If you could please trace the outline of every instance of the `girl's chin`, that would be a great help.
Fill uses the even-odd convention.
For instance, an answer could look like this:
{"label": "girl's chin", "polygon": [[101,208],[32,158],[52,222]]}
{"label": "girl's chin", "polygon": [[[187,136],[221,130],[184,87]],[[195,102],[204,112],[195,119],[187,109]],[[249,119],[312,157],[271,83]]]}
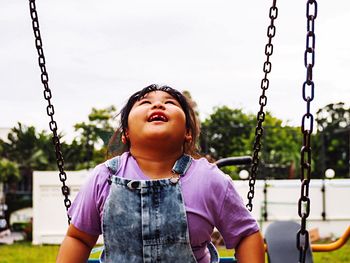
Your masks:
{"label": "girl's chin", "polygon": [[153,129],[148,130],[150,131],[145,132],[145,137],[166,137],[173,136],[173,132],[171,130],[162,128],[163,127],[156,127]]}
{"label": "girl's chin", "polygon": [[169,134],[159,133],[153,133],[155,134],[151,134],[144,139],[159,141],[157,142],[166,141],[173,140],[173,136],[169,136]]}
{"label": "girl's chin", "polygon": [[144,137],[144,141],[146,140],[155,142],[156,143],[169,143],[176,144],[177,140],[180,146],[183,142],[183,139],[176,136],[175,137],[173,133],[155,132],[153,133],[151,133]]}

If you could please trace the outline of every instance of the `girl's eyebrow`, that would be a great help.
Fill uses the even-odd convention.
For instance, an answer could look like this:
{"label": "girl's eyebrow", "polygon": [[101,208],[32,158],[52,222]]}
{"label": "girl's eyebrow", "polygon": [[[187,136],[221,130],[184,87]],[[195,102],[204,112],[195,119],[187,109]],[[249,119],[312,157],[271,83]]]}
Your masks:
{"label": "girl's eyebrow", "polygon": [[145,94],[144,96],[140,97],[139,97],[137,101],[141,101],[147,99],[149,99],[147,95],[149,94]]}
{"label": "girl's eyebrow", "polygon": [[[177,101],[178,100],[171,95],[169,93],[167,96],[166,94],[163,98],[163,99],[168,100],[170,99],[173,100]],[[139,98],[138,102],[139,101],[147,99],[149,100],[152,99],[152,95],[151,97],[147,96],[150,94],[148,93],[146,94],[140,98]]]}
{"label": "girl's eyebrow", "polygon": [[174,97],[169,94],[170,95],[167,95],[163,98],[168,99],[176,100]]}

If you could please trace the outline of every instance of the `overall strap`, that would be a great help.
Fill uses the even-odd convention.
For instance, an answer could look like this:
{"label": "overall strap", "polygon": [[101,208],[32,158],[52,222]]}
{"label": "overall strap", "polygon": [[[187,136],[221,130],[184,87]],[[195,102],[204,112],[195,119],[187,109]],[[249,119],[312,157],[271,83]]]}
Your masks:
{"label": "overall strap", "polygon": [[121,161],[121,157],[120,156],[116,156],[104,162],[105,165],[109,170],[110,171],[108,179],[108,183],[111,184],[112,182],[111,177],[116,174],[119,170]]}
{"label": "overall strap", "polygon": [[[192,162],[192,157],[188,155],[184,154],[176,161],[172,169],[172,172],[180,176],[184,175],[190,166]],[[121,156],[117,156],[105,161],[105,165],[109,170],[110,171],[108,179],[108,183],[111,184],[112,182],[112,176],[117,174],[119,170],[121,163]]]}
{"label": "overall strap", "polygon": [[180,175],[184,175],[190,166],[192,162],[192,157],[188,155],[184,154],[176,161],[172,169],[172,172]]}
{"label": "overall strap", "polygon": [[[192,162],[192,157],[188,155],[184,154],[176,161],[172,169],[173,172],[181,175],[185,174]],[[112,174],[116,174],[118,171],[120,167],[120,164],[121,160],[120,156],[116,156],[106,161],[105,162],[106,167],[110,170]]]}

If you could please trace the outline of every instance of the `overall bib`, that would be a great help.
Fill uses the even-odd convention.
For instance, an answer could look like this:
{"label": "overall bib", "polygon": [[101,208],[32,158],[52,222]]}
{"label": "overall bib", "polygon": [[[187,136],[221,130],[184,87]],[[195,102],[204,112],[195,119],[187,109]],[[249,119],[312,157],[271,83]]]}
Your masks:
{"label": "overall bib", "polygon": [[[105,164],[110,171],[110,191],[104,206],[102,227],[105,247],[101,257],[101,262],[112,263],[141,263],[174,262],[195,263],[197,262],[192,251],[190,243],[188,229],[185,206],[183,200],[179,179],[186,172],[190,165],[192,160],[190,156],[184,155],[177,160],[173,168],[174,175],[171,179],[151,180],[129,180],[116,176],[120,165],[120,157],[115,157],[107,161]],[[211,263],[215,263],[219,262],[217,252],[212,243],[208,243],[208,247],[211,257]]]}

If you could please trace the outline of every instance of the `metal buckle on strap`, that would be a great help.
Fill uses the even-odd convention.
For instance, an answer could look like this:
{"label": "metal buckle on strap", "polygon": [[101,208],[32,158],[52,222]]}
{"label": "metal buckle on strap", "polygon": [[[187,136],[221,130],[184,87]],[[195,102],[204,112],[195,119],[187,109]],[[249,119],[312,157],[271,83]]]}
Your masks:
{"label": "metal buckle on strap", "polygon": [[176,173],[173,171],[173,175],[169,178],[170,183],[174,185],[178,183],[180,179],[181,175]]}
{"label": "metal buckle on strap", "polygon": [[132,190],[139,189],[140,189],[141,185],[141,182],[139,181],[129,181],[131,182],[127,183],[127,187]]}

